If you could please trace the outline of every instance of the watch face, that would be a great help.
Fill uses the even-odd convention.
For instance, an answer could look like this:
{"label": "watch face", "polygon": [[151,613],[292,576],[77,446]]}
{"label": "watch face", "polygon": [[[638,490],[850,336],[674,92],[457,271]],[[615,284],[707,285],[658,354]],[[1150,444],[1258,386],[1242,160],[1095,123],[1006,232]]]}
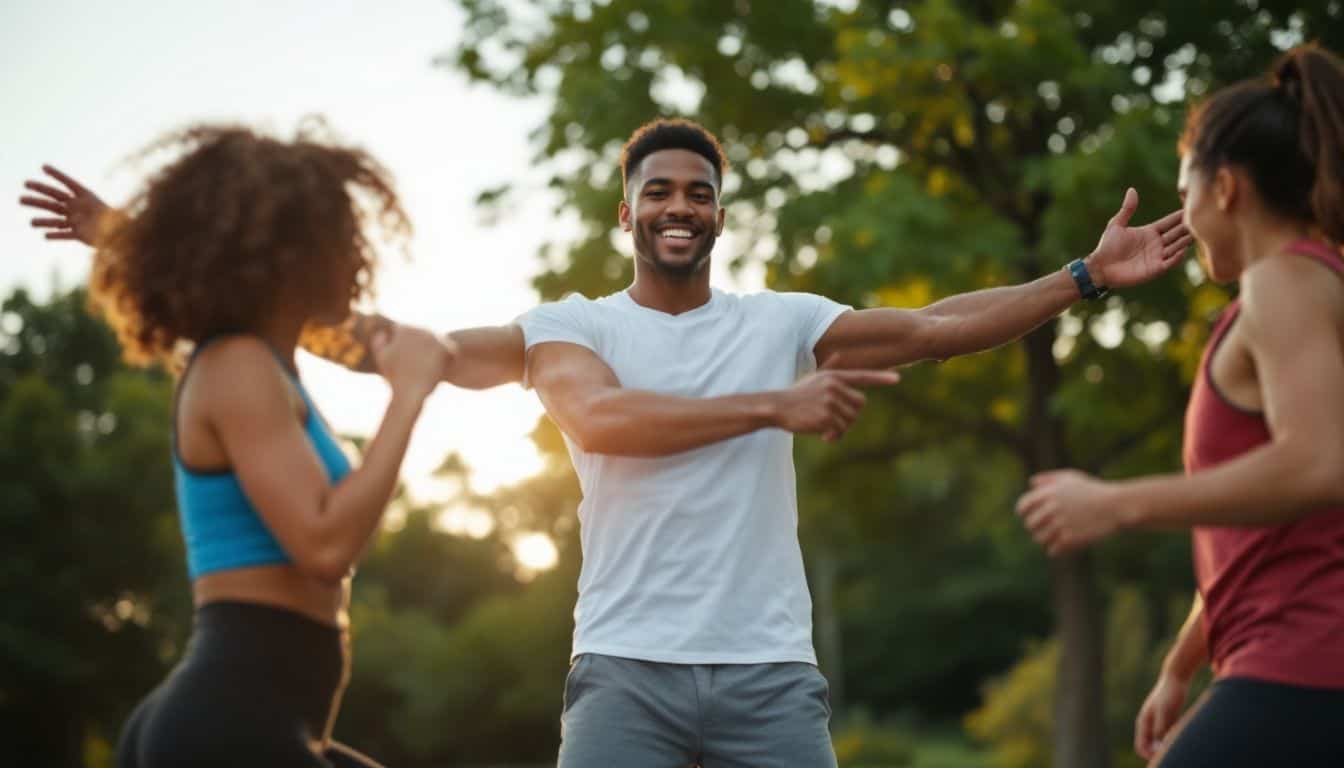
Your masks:
{"label": "watch face", "polygon": [[1107,289],[1099,289],[1092,280],[1085,264],[1080,258],[1069,263],[1069,271],[1074,280],[1083,298],[1088,299],[1097,299],[1106,295]]}

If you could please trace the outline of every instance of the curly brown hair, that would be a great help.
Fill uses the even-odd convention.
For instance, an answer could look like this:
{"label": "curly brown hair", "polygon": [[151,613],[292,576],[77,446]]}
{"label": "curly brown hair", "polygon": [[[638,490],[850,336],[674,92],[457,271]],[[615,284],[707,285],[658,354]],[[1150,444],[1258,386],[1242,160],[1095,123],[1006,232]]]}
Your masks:
{"label": "curly brown hair", "polygon": [[[269,138],[244,127],[201,125],[170,134],[150,145],[143,154],[167,149],[182,155],[153,175],[100,240],[91,278],[91,303],[115,327],[129,362],[172,361],[185,342],[196,342],[216,333],[248,329],[281,299],[304,299],[319,292],[322,274],[350,274],[350,302],[370,294],[376,254],[365,228],[375,223],[386,237],[406,240],[410,223],[392,187],[389,173],[364,150],[319,142],[305,129],[292,142]],[[313,295],[313,307],[323,298]]]}

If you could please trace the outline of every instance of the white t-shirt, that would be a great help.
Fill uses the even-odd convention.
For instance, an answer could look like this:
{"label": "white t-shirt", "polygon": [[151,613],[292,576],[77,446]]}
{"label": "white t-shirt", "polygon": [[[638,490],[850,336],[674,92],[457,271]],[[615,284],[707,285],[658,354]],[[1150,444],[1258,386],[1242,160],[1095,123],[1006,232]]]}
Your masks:
{"label": "white t-shirt", "polygon": [[[584,497],[578,510],[583,554],[573,654],[593,653],[661,662],[688,664],[798,662],[815,663],[811,627],[811,606],[797,534],[797,504],[791,433],[766,429],[667,457],[641,458],[586,453],[566,438]],[[594,301],[578,296],[537,307],[519,318],[527,348],[546,342],[568,342],[591,349],[613,370],[622,387],[699,398],[784,389],[815,368],[813,347],[847,306],[811,294],[766,292],[738,296],[714,290],[709,303],[676,316],[640,306],[623,291]]]}

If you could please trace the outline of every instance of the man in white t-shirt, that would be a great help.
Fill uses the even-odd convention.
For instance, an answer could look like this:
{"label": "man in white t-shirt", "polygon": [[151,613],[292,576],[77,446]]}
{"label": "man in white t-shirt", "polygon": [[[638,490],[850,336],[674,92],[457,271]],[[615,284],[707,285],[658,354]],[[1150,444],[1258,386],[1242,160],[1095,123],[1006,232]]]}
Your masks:
{"label": "man in white t-shirt", "polygon": [[[836,440],[850,426],[865,402],[860,388],[895,383],[890,367],[984,350],[1015,340],[1080,299],[1151,279],[1177,262],[1190,242],[1176,212],[1140,229],[1126,227],[1138,199],[1131,189],[1093,254],[1033,283],[954,296],[920,309],[851,309],[815,295],[768,292],[737,296],[710,287],[708,262],[725,220],[719,197],[726,160],[717,140],[701,126],[684,121],[656,121],[637,130],[623,150],[619,221],[636,248],[635,279],[628,289],[593,301],[578,296],[532,309],[511,325],[454,332],[458,362],[445,381],[477,389],[520,379],[535,390],[564,433],[584,496],[579,511],[583,556],[571,669],[565,686],[560,768],[614,765],[641,768],[805,768],[833,766],[826,682],[817,669],[811,639],[811,606],[798,541],[792,434],[809,433]],[[54,171],[66,191],[30,181],[28,203],[62,217],[36,220],[74,239],[92,240],[102,203],[85,188]]]}
{"label": "man in white t-shirt", "polygon": [[560,765],[685,766],[833,766],[825,682],[817,670],[812,643],[811,604],[798,542],[792,432],[843,433],[863,400],[850,382],[837,381],[836,401],[848,404],[831,425],[792,421],[797,410],[824,402],[816,393],[789,389],[821,361],[880,368],[986,349],[1018,338],[1098,287],[1132,284],[1159,274],[1178,260],[1188,244],[1177,213],[1146,229],[1123,229],[1138,199],[1131,193],[1092,257],[1032,284],[953,297],[922,310],[878,309],[856,311],[815,295],[766,292],[738,296],[711,288],[708,267],[712,247],[725,222],[719,196],[725,161],[717,140],[699,125],[660,120],[637,130],[622,154],[625,191],[618,218],[635,243],[635,280],[628,289],[593,301],[578,296],[536,308],[519,319],[526,346],[526,377],[564,433],[584,494],[579,510],[583,552],[571,673],[566,687]]}

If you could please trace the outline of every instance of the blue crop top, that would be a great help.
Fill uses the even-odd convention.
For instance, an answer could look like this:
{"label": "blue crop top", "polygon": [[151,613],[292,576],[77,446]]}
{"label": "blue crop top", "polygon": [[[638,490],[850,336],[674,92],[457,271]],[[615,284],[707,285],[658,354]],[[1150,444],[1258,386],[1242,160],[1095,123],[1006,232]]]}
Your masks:
{"label": "blue crop top", "polygon": [[[193,579],[211,572],[262,565],[288,563],[292,561],[251,504],[232,470],[206,471],[195,470],[184,465],[177,450],[176,431],[176,412],[174,412],[173,466],[180,520],[187,552],[188,574]],[[331,482],[336,483],[350,472],[350,465],[298,378],[282,364],[304,402],[307,412],[304,430]],[[207,345],[208,341],[198,345],[193,358]]]}

